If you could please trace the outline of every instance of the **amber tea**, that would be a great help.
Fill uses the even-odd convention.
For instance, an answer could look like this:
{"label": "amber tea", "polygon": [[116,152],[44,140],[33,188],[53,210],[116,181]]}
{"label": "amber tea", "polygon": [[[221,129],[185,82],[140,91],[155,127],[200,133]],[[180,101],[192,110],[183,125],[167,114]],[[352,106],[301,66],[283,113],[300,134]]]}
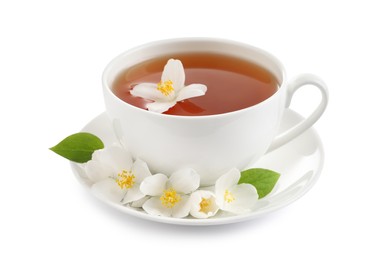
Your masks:
{"label": "amber tea", "polygon": [[186,78],[185,85],[196,83],[206,84],[207,88],[207,93],[203,96],[192,98],[179,102],[163,114],[179,115],[182,116],[200,116],[226,113],[246,108],[257,104],[265,100],[274,94],[277,90],[279,85],[275,76],[262,67],[254,63],[233,56],[211,53],[185,53],[159,57],[138,64],[127,69],[120,74],[115,81],[112,89],[115,95],[124,101],[132,105],[146,110],[146,103],[153,102],[139,97],[132,96],[129,90],[138,84],[147,82],[156,83],[160,81],[162,72],[166,63],[171,58],[178,59],[183,63]]}

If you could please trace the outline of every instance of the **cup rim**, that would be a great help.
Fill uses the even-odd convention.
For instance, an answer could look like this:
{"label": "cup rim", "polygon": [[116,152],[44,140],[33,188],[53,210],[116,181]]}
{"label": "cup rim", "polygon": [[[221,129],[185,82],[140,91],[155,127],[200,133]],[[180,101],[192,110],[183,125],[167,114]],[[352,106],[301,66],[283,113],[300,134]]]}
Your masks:
{"label": "cup rim", "polygon": [[[279,95],[286,86],[286,73],[283,65],[275,56],[260,48],[244,43],[227,39],[207,37],[184,37],[180,38],[171,38],[149,42],[135,47],[123,52],[111,60],[106,66],[102,75],[102,82],[104,93],[109,95],[116,100],[130,109],[135,110],[141,113],[148,113],[146,115],[172,119],[189,119],[193,120],[211,118],[224,117],[235,114],[242,113],[264,106]],[[242,109],[218,114],[206,115],[197,115],[191,116],[175,115],[159,113],[155,113],[132,105],[122,100],[114,94],[108,82],[108,76],[115,64],[130,53],[133,53],[143,49],[149,48],[155,46],[172,43],[172,44],[181,42],[210,42],[230,45],[234,45],[238,47],[248,49],[260,53],[275,64],[281,73],[281,81],[279,87],[275,93],[262,102],[256,104]]]}

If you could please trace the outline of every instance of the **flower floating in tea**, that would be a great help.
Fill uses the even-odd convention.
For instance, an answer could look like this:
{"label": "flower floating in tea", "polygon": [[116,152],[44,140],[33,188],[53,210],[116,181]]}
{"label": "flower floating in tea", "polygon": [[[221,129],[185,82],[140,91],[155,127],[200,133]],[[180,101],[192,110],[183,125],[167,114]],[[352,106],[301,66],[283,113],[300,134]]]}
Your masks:
{"label": "flower floating in tea", "polygon": [[135,86],[130,92],[134,96],[141,97],[145,99],[155,101],[152,103],[147,104],[147,109],[154,112],[161,113],[176,105],[177,102],[191,98],[205,95],[207,89],[206,85],[200,84],[191,84],[185,87],[185,74],[183,66],[180,60],[170,59],[165,66],[162,75],[161,80],[157,84],[153,83],[142,83]]}

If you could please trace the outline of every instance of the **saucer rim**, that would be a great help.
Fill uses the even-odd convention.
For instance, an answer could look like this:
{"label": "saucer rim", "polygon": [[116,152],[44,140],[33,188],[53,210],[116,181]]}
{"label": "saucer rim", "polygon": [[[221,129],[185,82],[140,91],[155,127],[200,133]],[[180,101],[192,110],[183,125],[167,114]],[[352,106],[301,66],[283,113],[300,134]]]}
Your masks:
{"label": "saucer rim", "polygon": [[[150,221],[176,225],[199,226],[228,224],[246,221],[254,219],[289,205],[303,196],[317,183],[322,171],[324,163],[324,148],[320,137],[316,130],[312,127],[305,131],[302,135],[306,134],[310,131],[317,143],[317,145],[320,155],[321,160],[320,160],[316,171],[311,170],[313,173],[309,181],[301,188],[299,192],[290,197],[286,198],[282,203],[277,203],[273,206],[268,206],[265,208],[256,209],[246,214],[223,216],[224,217],[215,216],[212,218],[203,219],[191,218],[177,218],[161,216],[156,216],[148,214],[143,211],[130,207],[115,203],[102,196],[93,192],[90,186],[84,178],[80,174],[83,170],[80,165],[74,162],[70,162],[70,164],[72,171],[79,183],[83,186],[96,198],[112,208],[113,208],[129,215],[135,217]],[[102,112],[91,120],[80,130],[83,131],[100,118],[105,116],[106,112]],[[292,114],[301,120],[305,119],[300,114],[291,109],[286,109],[285,114]],[[311,171],[304,174],[305,175]]]}

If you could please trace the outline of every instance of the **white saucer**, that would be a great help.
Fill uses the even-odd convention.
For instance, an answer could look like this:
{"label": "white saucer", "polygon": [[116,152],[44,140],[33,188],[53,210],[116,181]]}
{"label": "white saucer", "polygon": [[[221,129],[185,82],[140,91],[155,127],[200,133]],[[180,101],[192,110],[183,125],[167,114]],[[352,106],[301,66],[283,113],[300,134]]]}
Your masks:
{"label": "white saucer", "polygon": [[[220,213],[212,218],[206,219],[202,219],[188,218],[180,219],[168,217],[154,216],[150,215],[139,209],[124,206],[119,203],[115,203],[97,194],[93,194],[100,200],[112,207],[133,216],[153,221],[181,225],[215,225],[239,222],[255,218],[285,206],[293,202],[305,194],[316,182],[320,175],[324,160],[324,153],[322,144],[320,138],[314,129],[311,128],[297,138],[285,145],[265,155],[249,168],[253,168],[257,167],[270,169],[280,173],[281,175],[277,184],[272,192],[267,196],[259,201],[250,213],[241,215],[233,215],[225,213]],[[101,138],[106,146],[114,142],[117,142],[107,115],[103,112],[85,126],[81,131],[92,133]],[[293,111],[288,109],[284,115],[280,130],[282,132],[303,119],[300,115]],[[76,177],[84,186],[90,190],[92,183],[86,176],[82,168],[77,163],[71,163],[71,167]]]}

